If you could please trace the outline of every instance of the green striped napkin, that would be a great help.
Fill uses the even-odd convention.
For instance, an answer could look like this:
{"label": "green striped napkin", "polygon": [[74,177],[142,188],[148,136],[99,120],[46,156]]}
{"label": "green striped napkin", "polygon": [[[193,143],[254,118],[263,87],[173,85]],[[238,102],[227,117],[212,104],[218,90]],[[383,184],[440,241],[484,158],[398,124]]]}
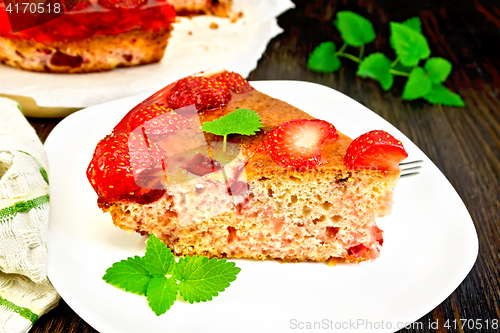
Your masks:
{"label": "green striped napkin", "polygon": [[47,171],[47,161],[44,149],[34,130],[22,114],[17,103],[8,99],[0,98],[0,333],[28,332],[38,318],[58,304],[60,297],[47,278],[47,232],[49,201],[49,183]]}

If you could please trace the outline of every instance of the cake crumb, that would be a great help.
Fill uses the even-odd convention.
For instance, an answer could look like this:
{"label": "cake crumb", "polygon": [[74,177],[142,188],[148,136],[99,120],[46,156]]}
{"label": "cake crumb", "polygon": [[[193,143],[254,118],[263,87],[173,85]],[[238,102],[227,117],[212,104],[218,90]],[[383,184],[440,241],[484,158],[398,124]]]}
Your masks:
{"label": "cake crumb", "polygon": [[212,22],[209,27],[212,29],[218,29],[218,27],[219,27],[217,23],[213,22]]}
{"label": "cake crumb", "polygon": [[189,36],[193,35],[193,32],[192,31],[188,31],[188,35],[191,35]]}
{"label": "cake crumb", "polygon": [[239,19],[243,17],[244,15],[242,11],[241,11],[236,14],[231,16],[231,18],[230,22],[233,23],[237,22],[238,20]]}

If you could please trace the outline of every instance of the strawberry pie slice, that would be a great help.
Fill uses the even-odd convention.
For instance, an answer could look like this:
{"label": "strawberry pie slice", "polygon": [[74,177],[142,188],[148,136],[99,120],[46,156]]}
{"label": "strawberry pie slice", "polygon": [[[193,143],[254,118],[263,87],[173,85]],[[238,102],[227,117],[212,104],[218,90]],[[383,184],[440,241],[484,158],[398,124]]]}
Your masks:
{"label": "strawberry pie slice", "polygon": [[[400,177],[399,163],[408,156],[401,142],[385,131],[377,130],[366,133],[353,140],[337,130],[334,124],[317,119],[283,101],[271,97],[256,90],[238,74],[223,71],[190,76],[170,84],[133,108],[97,146],[86,175],[98,196],[98,205],[105,212],[110,212],[115,225],[126,231],[157,235],[177,255],[204,255],[212,257],[275,259],[286,261],[337,261],[360,262],[378,258],[383,242],[383,232],[376,226],[376,219],[390,213],[394,189]],[[261,120],[256,131],[241,130],[250,118],[233,119],[236,113],[249,117],[256,113]]]}

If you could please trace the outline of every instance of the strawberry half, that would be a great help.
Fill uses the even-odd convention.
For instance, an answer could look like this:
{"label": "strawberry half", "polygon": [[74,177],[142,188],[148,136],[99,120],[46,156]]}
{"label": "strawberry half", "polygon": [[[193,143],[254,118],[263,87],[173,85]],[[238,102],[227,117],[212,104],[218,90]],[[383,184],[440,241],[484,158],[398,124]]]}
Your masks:
{"label": "strawberry half", "polygon": [[250,91],[254,89],[248,82],[248,81],[239,74],[233,72],[229,72],[225,71],[212,77],[217,81],[225,83],[230,91],[236,93],[242,93]]}
{"label": "strawberry half", "polygon": [[299,169],[303,168],[312,169],[325,162],[321,154],[322,146],[325,140],[335,140],[338,136],[337,131],[333,125],[325,121],[317,119],[311,120],[302,119],[285,122],[273,129],[268,135],[265,142],[266,148],[274,160],[281,165],[288,166]]}
{"label": "strawberry half", "polygon": [[148,0],[98,0],[99,5],[108,9],[135,9],[139,8],[147,3]]}
{"label": "strawberry half", "polygon": [[96,192],[103,201],[115,201],[127,197],[140,202],[146,200],[155,200],[165,192],[162,184],[163,176],[163,155],[161,149],[147,139],[137,130],[129,134],[125,133],[108,135],[98,143],[91,161],[87,170],[87,177]]}
{"label": "strawberry half", "polygon": [[230,95],[229,90],[226,84],[216,80],[211,77],[187,77],[179,80],[172,89],[167,98],[168,105],[173,109],[177,109],[194,104],[198,112],[203,112],[207,110],[220,109],[230,100]]}
{"label": "strawberry half", "polygon": [[346,152],[344,159],[345,162],[348,166],[358,168],[364,168],[371,167],[384,170],[395,170],[399,168],[399,163],[407,157],[408,155],[400,141],[396,139],[391,135],[384,131],[378,130],[374,130],[360,136],[353,141],[351,143]]}
{"label": "strawberry half", "polygon": [[190,124],[190,120],[183,117],[177,113],[173,112],[171,108],[168,108],[164,105],[155,103],[155,104],[145,107],[133,113],[128,120],[128,131],[132,132],[136,127],[143,126],[145,135],[163,135],[172,133],[182,128],[188,127]]}

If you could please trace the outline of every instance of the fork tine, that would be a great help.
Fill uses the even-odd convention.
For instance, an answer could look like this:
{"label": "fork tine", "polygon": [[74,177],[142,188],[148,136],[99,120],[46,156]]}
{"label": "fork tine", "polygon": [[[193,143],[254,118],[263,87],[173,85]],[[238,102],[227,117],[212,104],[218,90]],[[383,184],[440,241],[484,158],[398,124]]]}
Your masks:
{"label": "fork tine", "polygon": [[420,173],[418,172],[410,172],[412,173],[402,174],[401,173],[400,178],[403,177],[405,177],[417,175]]}
{"label": "fork tine", "polygon": [[412,164],[421,163],[424,161],[422,160],[414,160],[416,161],[404,162],[398,164],[401,165],[407,165]]}
{"label": "fork tine", "polygon": [[410,166],[405,168],[404,167],[401,171],[401,173],[400,177],[405,177],[417,175],[419,174],[419,171],[408,172],[408,171],[417,170],[421,169],[422,167],[421,165],[417,165],[413,166],[414,164],[421,163],[424,161],[422,160],[414,160],[416,161],[412,161],[400,163],[400,166]]}

